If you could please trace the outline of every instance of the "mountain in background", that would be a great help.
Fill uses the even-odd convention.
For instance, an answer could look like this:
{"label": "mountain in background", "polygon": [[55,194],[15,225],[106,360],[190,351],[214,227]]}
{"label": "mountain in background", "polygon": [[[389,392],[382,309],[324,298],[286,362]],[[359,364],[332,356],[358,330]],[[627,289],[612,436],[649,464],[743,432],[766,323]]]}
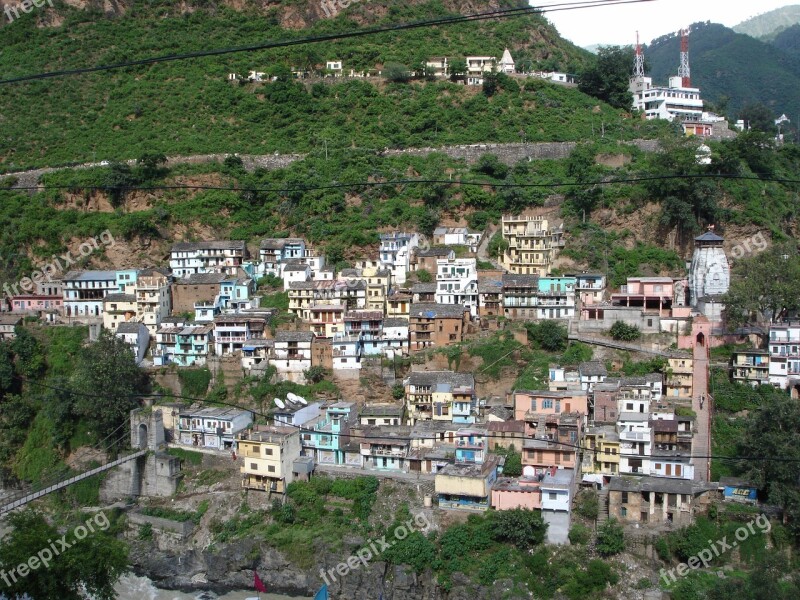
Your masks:
{"label": "mountain in background", "polygon": [[737,25],[732,28],[735,32],[747,35],[765,41],[770,41],[777,35],[784,30],[792,26],[800,23],[800,5],[791,5],[773,10],[751,18]]}
{"label": "mountain in background", "polygon": [[[775,114],[800,115],[800,53],[788,50],[789,40],[784,41],[784,49],[735,31],[722,25],[705,22],[692,25],[690,39],[690,61],[693,86],[700,88],[703,98],[734,118],[747,103],[761,102],[770,108]],[[666,85],[669,76],[677,74],[680,52],[680,39],[675,33],[655,39],[644,51],[655,85]]]}

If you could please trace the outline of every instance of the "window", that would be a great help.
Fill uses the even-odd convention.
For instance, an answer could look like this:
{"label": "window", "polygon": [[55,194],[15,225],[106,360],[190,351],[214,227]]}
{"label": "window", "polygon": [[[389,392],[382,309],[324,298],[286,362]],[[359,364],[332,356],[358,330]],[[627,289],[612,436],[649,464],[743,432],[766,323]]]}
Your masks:
{"label": "window", "polygon": [[623,504],[627,504],[629,500],[628,497],[628,492],[622,492],[621,495],[621,501]]}
{"label": "window", "polygon": [[250,465],[250,469],[256,471],[258,470],[258,466],[257,463],[251,463]]}
{"label": "window", "polygon": [[552,409],[553,407],[553,402],[554,401],[545,399],[542,403],[542,408],[545,409]]}
{"label": "window", "polygon": [[273,473],[275,472],[275,466],[271,465],[269,465],[268,468],[268,472]]}
{"label": "window", "polygon": [[548,495],[548,499],[551,500],[557,500],[557,493],[551,492]]}
{"label": "window", "polygon": [[620,510],[620,516],[623,518],[627,517],[627,508],[625,507],[621,507]]}
{"label": "window", "polygon": [[264,454],[268,456],[272,456],[273,454],[273,449],[271,448],[266,448],[265,446],[264,450]]}

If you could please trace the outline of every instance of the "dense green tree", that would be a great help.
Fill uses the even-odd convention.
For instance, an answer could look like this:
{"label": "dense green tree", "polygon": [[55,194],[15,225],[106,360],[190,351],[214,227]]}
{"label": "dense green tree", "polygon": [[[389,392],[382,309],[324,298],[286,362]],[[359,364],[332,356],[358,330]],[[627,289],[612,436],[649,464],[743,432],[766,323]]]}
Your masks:
{"label": "dense green tree", "polygon": [[601,186],[591,185],[600,178],[600,171],[595,162],[596,150],[592,144],[578,144],[571,153],[567,161],[567,176],[575,182],[583,185],[568,187],[566,197],[571,204],[576,215],[585,219],[597,206],[602,196]]}
{"label": "dense green tree", "polygon": [[596,520],[599,514],[599,500],[597,492],[591,488],[587,490],[582,490],[577,496],[575,500],[575,512],[582,517],[591,521]]}
{"label": "dense green tree", "polygon": [[773,135],[777,132],[777,128],[775,124],[775,116],[772,110],[759,101],[754,103],[750,103],[744,106],[739,113],[739,119],[745,120],[745,126],[751,130],[771,135]]}
{"label": "dense green tree", "polygon": [[600,526],[597,533],[596,548],[601,555],[606,557],[618,554],[624,551],[625,545],[623,527],[612,517]]}
{"label": "dense green tree", "polygon": [[567,365],[577,365],[591,360],[593,356],[593,351],[591,346],[580,342],[571,342],[562,356],[562,364]]}
{"label": "dense green tree", "polygon": [[449,70],[450,76],[452,80],[456,80],[464,77],[467,71],[467,61],[463,58],[455,58],[450,61],[449,66]]}
{"label": "dense green tree", "polygon": [[318,383],[326,378],[329,374],[328,370],[320,365],[314,365],[308,369],[303,372],[305,379],[309,382],[313,384]]}
{"label": "dense green tree", "polygon": [[[15,583],[9,575],[10,586],[4,587],[4,591],[12,595],[28,594],[34,598],[50,598],[62,600],[85,600],[90,597],[99,600],[112,600],[116,597],[114,586],[117,581],[127,570],[127,550],[124,543],[105,533],[101,525],[108,527],[109,521],[92,519],[93,533],[83,524],[78,525],[89,534],[79,541],[77,528],[64,539],[72,546],[66,549],[60,548],[60,555],[49,551],[49,556],[42,551],[51,548],[51,542],[62,537],[56,527],[48,523],[42,515],[31,510],[11,514],[6,518],[12,530],[5,535],[0,546],[0,569],[5,574],[23,564],[31,565],[34,557],[38,566],[23,577],[17,577]],[[42,558],[48,558],[48,566],[42,563]]]}
{"label": "dense green tree", "polygon": [[503,475],[510,477],[518,477],[522,475],[522,468],[521,455],[513,450],[506,454],[505,462],[503,468]]}
{"label": "dense green tree", "polygon": [[633,103],[633,98],[629,88],[630,75],[633,62],[633,51],[631,47],[608,46],[598,49],[596,61],[582,72],[579,79],[579,90],[606,102],[612,106],[629,111]]}
{"label": "dense green tree", "polygon": [[508,241],[502,236],[502,232],[497,231],[490,240],[487,246],[487,255],[491,258],[496,260],[502,257],[503,253],[508,249],[509,245]]}
{"label": "dense green tree", "polygon": [[507,165],[501,162],[497,155],[489,153],[480,156],[477,162],[473,168],[475,172],[499,180],[505,179],[509,173],[510,169]]}
{"label": "dense green tree", "polygon": [[723,298],[726,309],[726,321],[731,326],[752,323],[772,322],[785,310],[793,311],[800,309],[800,255],[794,244],[778,244],[762,252],[743,258],[734,265],[729,289]]}
{"label": "dense green tree", "polygon": [[117,207],[122,204],[129,188],[136,186],[140,182],[128,164],[119,162],[112,162],[109,167],[103,184],[107,189],[112,206]]}
{"label": "dense green tree", "polygon": [[738,157],[748,166],[753,173],[767,177],[774,176],[778,161],[774,137],[760,131],[747,131],[741,133],[733,140],[727,143],[735,152]]}
{"label": "dense green tree", "polygon": [[383,70],[383,76],[389,81],[395,83],[407,83],[411,78],[411,72],[408,67],[399,63],[388,63]]}
{"label": "dense green tree", "polygon": [[546,320],[542,321],[524,323],[528,333],[528,339],[542,349],[551,352],[563,351],[566,347],[568,336],[566,327],[557,321],[551,320]]}
{"label": "dense green tree", "polygon": [[19,328],[15,337],[11,345],[13,350],[17,357],[17,369],[21,375],[27,378],[34,378],[40,376],[46,367],[45,355],[44,350],[41,344],[27,329]]}
{"label": "dense green tree", "polygon": [[[795,442],[800,436],[800,403],[786,395],[775,395],[764,398],[760,407],[749,414],[746,430],[740,442],[737,455],[741,457],[753,457],[753,460],[742,460],[741,466],[747,478],[761,489],[769,503],[779,506],[784,509],[787,520],[796,540],[800,541],[800,447]],[[777,460],[763,460],[772,456]]]}
{"label": "dense green tree", "polygon": [[18,396],[6,396],[0,403],[0,480],[7,480],[11,478],[11,468],[18,451],[25,441],[32,422],[36,414],[36,410],[31,401]]}
{"label": "dense green tree", "polygon": [[[136,395],[147,391],[147,378],[144,372],[136,365],[134,356],[129,345],[109,332],[103,330],[98,341],[81,349],[71,381],[71,385],[76,397],[75,411],[92,424],[99,438],[103,438],[111,434],[120,426],[128,421],[130,411],[140,405]],[[120,435],[114,435],[111,439],[117,439]]]}
{"label": "dense green tree", "polygon": [[163,153],[151,152],[146,152],[137,159],[137,165],[142,179],[148,181],[164,175],[166,171],[164,168],[167,162],[167,158]]}
{"label": "dense green tree", "polygon": [[548,524],[542,518],[540,511],[525,509],[513,509],[494,512],[490,514],[490,523],[492,536],[496,541],[510,542],[522,550],[527,550],[544,542]]}
{"label": "dense green tree", "polygon": [[641,337],[641,332],[637,325],[630,325],[622,321],[617,321],[612,326],[609,331],[610,336],[614,339],[620,341],[635,341]]}
{"label": "dense green tree", "polygon": [[10,343],[4,341],[0,343],[0,401],[2,401],[5,395],[13,390],[15,386],[15,375],[14,354]]}

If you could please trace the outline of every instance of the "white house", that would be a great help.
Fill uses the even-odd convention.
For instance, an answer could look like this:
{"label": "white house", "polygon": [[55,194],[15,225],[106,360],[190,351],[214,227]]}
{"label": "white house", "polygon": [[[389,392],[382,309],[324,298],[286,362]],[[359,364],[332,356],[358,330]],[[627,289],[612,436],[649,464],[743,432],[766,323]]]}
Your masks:
{"label": "white house", "polygon": [[70,271],[63,277],[63,297],[64,315],[69,316],[92,316],[99,317],[103,311],[103,303],[106,295],[119,292],[116,271]]}
{"label": "white house", "polygon": [[788,323],[772,324],[769,330],[769,384],[784,390],[797,384],[800,380],[800,322],[786,322]]}
{"label": "white house", "polygon": [[141,322],[121,322],[116,328],[115,335],[130,345],[136,359],[137,364],[141,364],[149,345],[150,336],[147,327]]}
{"label": "white house", "polygon": [[468,306],[473,317],[477,316],[478,298],[478,281],[476,259],[472,258],[456,258],[452,259],[437,259],[435,302],[439,304],[455,304]]}
{"label": "white house", "polygon": [[281,330],[276,332],[275,337],[273,355],[269,363],[276,368],[278,379],[282,381],[292,381],[298,383],[305,383],[304,372],[312,366],[312,345],[315,335],[309,331],[298,332]]}
{"label": "white house", "polygon": [[545,474],[544,478],[540,484],[540,488],[542,497],[541,505],[543,511],[554,511],[569,512],[571,499],[571,491],[574,479],[574,469],[560,469],[554,468]]}
{"label": "white house", "polygon": [[247,257],[247,250],[244,240],[226,240],[224,241],[185,242],[176,243],[172,246],[170,258],[170,267],[174,276],[180,278],[199,273],[223,272],[228,274],[235,275]]}
{"label": "white house", "polygon": [[407,274],[409,270],[411,254],[413,250],[419,246],[419,236],[415,233],[407,233],[396,232],[380,235],[380,245],[379,254],[381,264],[386,268],[392,271],[392,278],[395,283],[400,284],[405,283]]}
{"label": "white house", "polygon": [[180,412],[179,419],[179,443],[183,445],[213,448],[224,450],[230,450],[235,448],[235,435],[245,429],[253,422],[253,414],[246,410],[231,408],[205,408],[203,409],[186,409]]}

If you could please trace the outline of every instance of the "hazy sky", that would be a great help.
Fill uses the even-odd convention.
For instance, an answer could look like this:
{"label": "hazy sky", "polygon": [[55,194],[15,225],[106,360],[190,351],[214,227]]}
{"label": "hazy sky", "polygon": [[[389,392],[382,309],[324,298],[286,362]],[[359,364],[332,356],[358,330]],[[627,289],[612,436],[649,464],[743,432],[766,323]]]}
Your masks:
{"label": "hazy sky", "polygon": [[[624,4],[548,13],[544,14],[556,27],[563,37],[582,47],[594,44],[611,45],[622,45],[635,44],[637,29],[642,43],[647,43],[656,38],[674,31],[692,23],[710,21],[731,27],[751,17],[783,6],[799,4],[798,0],[761,0],[757,2],[747,2],[743,0],[654,0],[637,4]],[[531,6],[538,6],[546,9],[547,5],[562,4],[569,0],[530,0]]]}

